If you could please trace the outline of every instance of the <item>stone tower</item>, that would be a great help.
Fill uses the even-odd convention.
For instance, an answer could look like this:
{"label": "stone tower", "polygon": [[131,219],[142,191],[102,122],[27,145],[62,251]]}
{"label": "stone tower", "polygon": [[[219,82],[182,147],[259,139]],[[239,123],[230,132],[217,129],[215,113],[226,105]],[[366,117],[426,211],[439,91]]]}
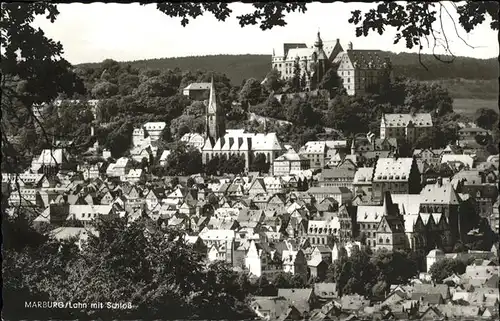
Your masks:
{"label": "stone tower", "polygon": [[315,49],[314,56],[316,59],[316,68],[315,72],[316,78],[316,84],[319,84],[323,78],[326,72],[328,67],[327,65],[328,59],[323,49],[323,42],[320,36],[320,32],[318,31],[317,35],[317,39],[314,44]]}
{"label": "stone tower", "polygon": [[216,94],[213,79],[212,77],[210,89],[210,94],[206,112],[206,135],[211,138],[214,142],[216,141],[225,134],[225,118],[223,112],[217,103],[216,98]]}

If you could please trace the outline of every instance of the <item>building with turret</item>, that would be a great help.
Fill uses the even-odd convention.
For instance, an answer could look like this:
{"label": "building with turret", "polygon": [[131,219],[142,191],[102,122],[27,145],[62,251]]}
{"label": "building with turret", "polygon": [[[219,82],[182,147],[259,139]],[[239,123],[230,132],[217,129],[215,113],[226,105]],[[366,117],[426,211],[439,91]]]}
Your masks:
{"label": "building with turret", "polygon": [[314,90],[322,79],[327,70],[330,68],[331,61],[333,60],[332,56],[343,50],[338,41],[333,45],[329,42],[325,44],[322,40],[318,31],[316,40],[312,48],[303,43],[287,43],[283,44],[283,51],[277,53],[273,49],[272,67],[280,72],[283,80],[291,80],[294,76],[295,66],[299,66],[301,80],[307,89]]}
{"label": "building with turret", "polygon": [[263,154],[266,160],[269,164],[273,164],[274,159],[282,155],[285,151],[282,145],[279,141],[276,133],[249,133],[242,129],[225,129],[225,119],[223,111],[217,101],[215,88],[212,81],[210,90],[209,101],[206,108],[206,124],[205,141],[201,149],[202,153],[202,162],[205,164],[215,157],[219,157],[224,156],[228,158],[233,155],[242,157],[245,161],[245,170],[248,171],[252,162],[258,154]]}
{"label": "building with turret", "polygon": [[294,76],[295,66],[299,66],[301,77],[305,83],[306,90],[312,90],[317,89],[318,85],[329,68],[336,68],[337,73],[343,82],[343,86],[349,95],[364,94],[376,90],[383,80],[392,77],[392,66],[388,57],[384,57],[383,52],[379,50],[364,50],[354,49],[351,41],[348,45],[348,49],[344,50],[340,43],[339,38],[335,41],[322,41],[319,31],[316,40],[313,46],[309,47],[304,43],[283,43],[283,51],[276,52],[273,48],[272,63],[272,68],[279,71],[283,80],[291,80]]}

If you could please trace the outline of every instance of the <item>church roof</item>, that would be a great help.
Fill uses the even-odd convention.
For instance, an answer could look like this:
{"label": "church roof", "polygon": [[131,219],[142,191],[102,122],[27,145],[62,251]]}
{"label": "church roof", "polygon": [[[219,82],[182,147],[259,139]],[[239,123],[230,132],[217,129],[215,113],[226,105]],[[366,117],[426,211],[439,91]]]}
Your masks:
{"label": "church roof", "polygon": [[208,151],[213,149],[213,144],[210,138],[211,137],[207,137],[205,141],[205,143],[202,149],[203,150]]}
{"label": "church roof", "polygon": [[435,184],[433,185],[426,185],[422,190],[420,195],[424,203],[440,204],[453,205],[459,205],[459,197],[451,184]]}
{"label": "church roof", "polygon": [[333,52],[334,52],[336,46],[338,46],[339,52],[342,52],[343,50],[342,45],[341,47],[340,43],[338,39],[337,40],[329,41],[323,41],[323,50],[324,50],[326,55],[331,58],[335,58],[336,57],[331,57]]}
{"label": "church roof", "polygon": [[[276,134],[277,133],[269,133],[265,134],[261,133],[245,133],[243,129],[229,129],[224,136],[218,139],[213,147],[213,150],[232,151],[244,150],[261,151],[280,151],[283,149]],[[207,150],[205,146],[203,150]]]}

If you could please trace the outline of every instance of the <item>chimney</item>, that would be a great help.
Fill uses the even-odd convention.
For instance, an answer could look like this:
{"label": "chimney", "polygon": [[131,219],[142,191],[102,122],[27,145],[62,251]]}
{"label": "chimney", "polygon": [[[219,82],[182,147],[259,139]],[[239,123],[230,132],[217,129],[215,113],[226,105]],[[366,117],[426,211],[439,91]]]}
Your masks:
{"label": "chimney", "polygon": [[336,39],[336,40],[337,45],[338,44],[340,43],[339,38]]}
{"label": "chimney", "polygon": [[349,42],[348,45],[348,50],[353,50],[353,46],[352,42]]}

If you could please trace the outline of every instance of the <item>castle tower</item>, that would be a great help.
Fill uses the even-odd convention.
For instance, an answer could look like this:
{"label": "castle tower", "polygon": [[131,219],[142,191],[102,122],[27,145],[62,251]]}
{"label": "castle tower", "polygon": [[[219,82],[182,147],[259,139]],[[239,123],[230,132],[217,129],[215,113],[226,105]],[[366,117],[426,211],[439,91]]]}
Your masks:
{"label": "castle tower", "polygon": [[223,112],[217,103],[216,98],[216,94],[213,80],[212,76],[210,91],[209,101],[207,106],[206,115],[206,135],[211,138],[214,142],[216,141],[225,134],[225,121]]}

